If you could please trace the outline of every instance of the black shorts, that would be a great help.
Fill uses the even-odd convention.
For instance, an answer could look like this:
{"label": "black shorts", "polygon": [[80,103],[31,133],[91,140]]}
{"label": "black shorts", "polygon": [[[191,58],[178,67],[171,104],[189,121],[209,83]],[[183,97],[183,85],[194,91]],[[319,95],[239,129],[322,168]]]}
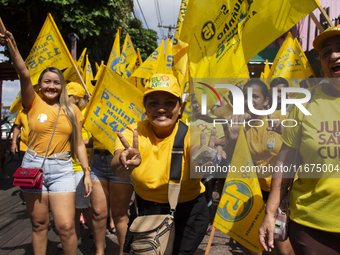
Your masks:
{"label": "black shorts", "polygon": [[[205,197],[202,194],[190,201],[178,204],[176,208],[175,219],[175,239],[174,243],[173,254],[194,254],[194,253],[204,237],[209,223],[209,214],[207,204]],[[162,214],[170,214],[170,208],[169,204],[162,204],[144,200],[136,194],[136,197],[138,206],[139,216],[145,215]],[[130,245],[133,238],[132,233],[128,230],[125,239],[124,248],[124,252],[130,252]],[[130,208],[131,214],[128,227],[136,217],[135,203],[133,203]]]}

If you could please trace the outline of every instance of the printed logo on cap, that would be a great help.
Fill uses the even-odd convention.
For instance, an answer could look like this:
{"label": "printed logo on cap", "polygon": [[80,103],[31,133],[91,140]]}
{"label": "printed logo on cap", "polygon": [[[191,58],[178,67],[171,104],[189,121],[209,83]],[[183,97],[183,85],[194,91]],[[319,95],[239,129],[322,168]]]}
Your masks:
{"label": "printed logo on cap", "polygon": [[162,76],[160,77],[152,77],[150,80],[151,84],[151,88],[164,87],[170,87],[170,83],[169,82],[170,78],[167,76]]}

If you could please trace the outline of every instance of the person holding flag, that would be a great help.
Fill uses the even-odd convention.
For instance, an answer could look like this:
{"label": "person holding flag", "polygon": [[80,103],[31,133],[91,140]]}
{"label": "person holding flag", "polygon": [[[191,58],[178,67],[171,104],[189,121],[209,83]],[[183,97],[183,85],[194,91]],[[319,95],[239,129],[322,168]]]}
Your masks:
{"label": "person holding flag", "polygon": [[[34,254],[46,254],[49,222],[49,208],[51,209],[56,228],[59,234],[65,255],[77,254],[77,240],[74,223],[75,207],[75,185],[74,174],[71,157],[78,158],[84,171],[84,181],[87,197],[92,192],[92,185],[89,166],[84,143],[81,136],[81,132],[83,116],[78,108],[70,103],[66,90],[66,86],[62,72],[58,68],[50,67],[41,72],[38,82],[42,95],[42,99],[37,95],[33,88],[30,74],[18,50],[13,36],[8,30],[0,34],[0,45],[9,46],[12,62],[20,78],[22,97],[22,103],[27,112],[29,130],[28,147],[22,163],[22,167],[31,168],[40,168],[44,160],[45,152],[47,157],[43,165],[43,184],[42,189],[22,189],[32,226],[32,242]],[[52,138],[54,127],[55,131]]]}
{"label": "person holding flag", "polygon": [[[262,115],[256,115],[249,110],[247,101],[248,93],[252,93],[252,105],[257,110],[267,110],[269,101],[269,91],[267,85],[259,79],[250,79],[244,86],[243,91],[245,98],[245,111],[250,115],[251,119],[250,125],[245,126],[244,130],[247,143],[254,165],[259,167],[257,173],[258,178],[264,202],[266,203],[270,189],[270,184],[272,180],[272,173],[266,170],[271,166],[274,166],[280,149],[282,145],[280,138],[280,134],[277,133],[268,129],[270,116]],[[237,139],[239,135],[240,125],[227,123],[228,141],[225,148],[229,160],[233,155]],[[282,242],[277,242],[277,245],[279,254],[294,254],[289,240]],[[236,120],[234,115],[233,117],[233,123],[242,123],[243,119]],[[256,253],[247,249],[246,254],[263,254],[261,253]],[[247,90],[251,87],[251,92]],[[285,115],[280,118],[285,118]]]}
{"label": "person holding flag", "polygon": [[[290,196],[289,211],[289,236],[295,253],[301,255],[319,254],[340,255],[340,209],[339,140],[340,128],[339,124],[340,94],[340,25],[334,27],[330,27],[316,37],[313,43],[314,48],[319,52],[319,61],[329,82],[321,84],[312,90],[312,94],[307,110],[312,115],[306,115],[296,106],[292,106],[289,117],[298,125],[291,127],[284,127],[282,135],[283,145],[279,153],[276,166],[282,169],[285,167],[298,169],[300,165],[299,177],[292,185]],[[285,195],[295,173],[287,173],[278,172],[274,175],[263,221],[259,231],[260,241],[265,250],[270,251],[274,248],[273,238],[275,227],[275,214],[279,205]]]}

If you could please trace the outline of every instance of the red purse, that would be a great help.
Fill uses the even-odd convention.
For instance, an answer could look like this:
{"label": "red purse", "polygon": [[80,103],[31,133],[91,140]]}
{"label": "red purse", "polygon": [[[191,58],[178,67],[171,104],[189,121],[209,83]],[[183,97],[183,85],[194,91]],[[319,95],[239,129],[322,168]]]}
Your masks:
{"label": "red purse", "polygon": [[52,140],[56,127],[61,107],[59,107],[58,115],[57,116],[53,131],[48,145],[46,151],[43,162],[41,166],[41,168],[29,168],[19,167],[13,175],[14,179],[13,182],[13,186],[18,186],[23,187],[27,189],[40,189],[42,188],[43,180],[43,166],[47,156],[48,150]]}
{"label": "red purse", "polygon": [[42,168],[25,168],[19,167],[13,175],[14,179],[13,184],[15,186],[19,186],[30,189],[40,189],[42,188],[43,180],[43,172]]}

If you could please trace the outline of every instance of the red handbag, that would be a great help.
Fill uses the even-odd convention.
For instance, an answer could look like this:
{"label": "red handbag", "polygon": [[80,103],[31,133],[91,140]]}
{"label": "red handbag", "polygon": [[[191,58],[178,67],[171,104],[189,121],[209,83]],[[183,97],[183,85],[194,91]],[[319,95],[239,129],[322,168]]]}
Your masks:
{"label": "red handbag", "polygon": [[48,145],[46,151],[41,168],[29,168],[19,167],[13,175],[14,179],[13,182],[13,186],[18,186],[23,187],[27,189],[40,189],[42,188],[43,180],[43,166],[47,156],[48,150],[52,140],[56,127],[61,107],[59,107],[58,115],[57,116],[53,131]]}
{"label": "red handbag", "polygon": [[19,167],[13,175],[14,179],[13,184],[15,186],[19,186],[30,189],[40,189],[42,188],[43,180],[43,172],[42,168],[25,168]]}

